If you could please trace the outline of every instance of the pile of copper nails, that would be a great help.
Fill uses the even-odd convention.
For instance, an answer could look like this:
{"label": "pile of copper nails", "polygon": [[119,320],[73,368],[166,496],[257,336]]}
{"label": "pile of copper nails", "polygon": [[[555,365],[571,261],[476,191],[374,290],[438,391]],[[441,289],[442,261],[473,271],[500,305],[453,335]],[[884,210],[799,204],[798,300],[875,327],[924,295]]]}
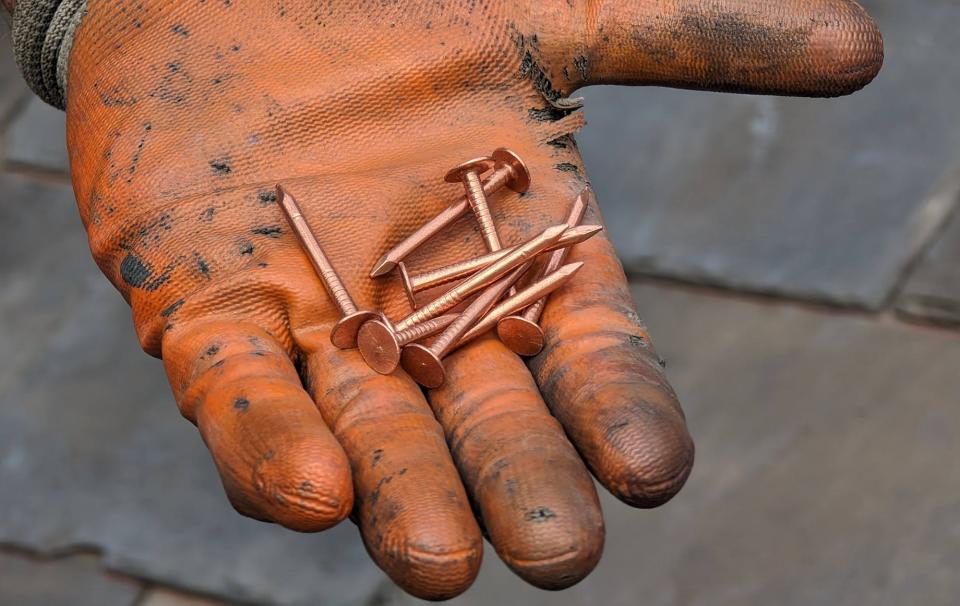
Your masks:
{"label": "pile of copper nails", "polygon": [[[518,154],[501,147],[488,156],[461,163],[446,174],[445,181],[463,184],[465,195],[411,234],[377,261],[369,275],[375,279],[397,271],[413,310],[406,317],[392,322],[384,313],[359,309],[304,219],[294,198],[279,185],[277,189],[279,203],[328,293],[342,315],[330,334],[332,343],[343,350],[358,347],[365,362],[378,373],[390,374],[400,366],[418,383],[431,389],[442,385],[445,378],[443,358],[457,348],[494,329],[502,342],[510,349],[521,356],[534,356],[544,347],[544,334],[539,322],[549,294],[566,283],[584,263],[564,263],[571,247],[603,231],[600,225],[581,225],[591,191],[587,187],[574,201],[564,223],[550,226],[528,241],[503,247],[487,199],[506,187],[522,194],[530,186],[530,174]],[[409,254],[469,211],[474,215],[488,253],[447,266],[414,273],[402,262]],[[447,285],[451,286],[434,298],[421,304],[418,295]]]}

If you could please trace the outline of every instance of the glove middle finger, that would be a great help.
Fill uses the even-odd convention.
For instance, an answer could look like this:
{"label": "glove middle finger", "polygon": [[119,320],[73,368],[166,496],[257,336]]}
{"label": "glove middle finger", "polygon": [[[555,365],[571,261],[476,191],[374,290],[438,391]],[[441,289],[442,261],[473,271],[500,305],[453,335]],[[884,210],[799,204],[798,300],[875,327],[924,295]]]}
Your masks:
{"label": "glove middle finger", "polygon": [[372,558],[397,584],[416,596],[431,600],[451,598],[467,589],[475,579],[482,557],[482,539],[462,484],[448,452],[442,432],[418,386],[400,373],[384,377],[366,367],[357,351],[335,350],[329,340],[329,328],[299,330],[294,334],[302,350],[306,351],[306,383],[323,417],[346,452],[353,475],[355,499],[354,518],[360,528],[364,543]]}
{"label": "glove middle finger", "polygon": [[589,473],[558,422],[550,414],[525,364],[497,340],[488,337],[467,346],[446,359],[447,382],[429,393],[430,403],[446,434],[450,449],[490,540],[503,561],[524,580],[544,589],[563,589],[583,579],[598,563],[604,542],[604,528],[598,498]]}

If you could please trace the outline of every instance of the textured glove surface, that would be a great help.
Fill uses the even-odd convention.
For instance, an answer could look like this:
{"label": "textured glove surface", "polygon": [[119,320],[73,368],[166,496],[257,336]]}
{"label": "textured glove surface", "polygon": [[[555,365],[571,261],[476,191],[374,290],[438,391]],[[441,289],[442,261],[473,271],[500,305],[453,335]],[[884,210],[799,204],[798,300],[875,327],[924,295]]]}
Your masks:
{"label": "textured glove surface", "polygon": [[[503,242],[512,245],[561,220],[587,180],[572,135],[583,123],[566,98],[579,86],[595,83],[627,83],[784,94],[831,95],[852,92],[874,77],[883,56],[879,34],[859,6],[848,0],[609,1],[525,2],[268,1],[91,2],[73,45],[68,78],[68,134],[75,193],[97,263],[130,304],[143,349],[163,358],[179,408],[197,426],[215,461],[230,500],[241,513],[303,531],[323,530],[353,512],[370,555],[402,587],[419,596],[439,598],[455,595],[470,585],[481,563],[481,523],[498,554],[518,575],[543,588],[563,588],[586,576],[600,558],[604,526],[589,469],[615,496],[637,507],[658,506],[678,491],[692,468],[693,446],[681,411],[636,313],[622,271],[608,242],[598,237],[578,247],[570,258],[587,264],[572,282],[552,296],[543,318],[548,344],[528,365],[488,337],[448,357],[446,386],[425,394],[400,371],[385,377],[368,370],[357,352],[332,348],[328,332],[338,316],[276,204],[274,186],[281,182],[298,200],[310,225],[361,307],[384,309],[395,319],[409,311],[395,277],[368,279],[370,265],[393,245],[462,194],[460,186],[442,182],[447,168],[506,145],[528,162],[534,184],[525,196],[504,190],[490,199]],[[409,258],[413,268],[424,269],[485,252],[474,221],[465,218]],[[600,222],[599,210],[592,204],[585,221]]]}

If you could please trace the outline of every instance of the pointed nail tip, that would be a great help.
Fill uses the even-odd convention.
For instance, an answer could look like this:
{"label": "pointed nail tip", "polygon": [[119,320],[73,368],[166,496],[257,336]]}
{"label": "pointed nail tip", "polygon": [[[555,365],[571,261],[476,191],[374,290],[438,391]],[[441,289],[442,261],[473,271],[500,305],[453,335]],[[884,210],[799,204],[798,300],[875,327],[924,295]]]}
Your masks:
{"label": "pointed nail tip", "polygon": [[578,262],[565,265],[562,266],[550,275],[551,276],[558,280],[565,280],[571,277],[579,271],[583,267],[583,262]]}
{"label": "pointed nail tip", "polygon": [[381,277],[391,272],[397,265],[396,263],[383,256],[380,260],[378,260],[371,270],[369,276],[373,278]]}
{"label": "pointed nail tip", "polygon": [[583,226],[581,228],[584,235],[584,239],[588,239],[594,236],[603,231],[603,227],[599,225],[589,225]]}

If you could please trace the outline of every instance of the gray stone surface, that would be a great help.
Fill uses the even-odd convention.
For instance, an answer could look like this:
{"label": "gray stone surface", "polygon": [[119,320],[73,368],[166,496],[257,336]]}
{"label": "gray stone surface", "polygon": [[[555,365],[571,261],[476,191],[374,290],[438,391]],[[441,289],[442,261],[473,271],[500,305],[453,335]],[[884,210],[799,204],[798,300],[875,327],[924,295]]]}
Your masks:
{"label": "gray stone surface", "polygon": [[[612,606],[850,606],[955,605],[960,588],[960,468],[955,464],[960,426],[960,334],[847,315],[829,315],[789,305],[762,304],[688,293],[682,290],[641,286],[633,290],[685,409],[697,447],[697,463],[683,492],[663,508],[650,511],[631,510],[604,493],[603,505],[608,529],[605,554],[595,573],[569,591],[548,594],[525,585],[491,557],[487,557],[478,584],[450,606],[498,604]],[[392,606],[417,602],[395,593],[386,602]]]}
{"label": "gray stone surface", "polygon": [[226,603],[221,601],[189,594],[167,588],[159,587],[148,589],[137,606],[224,606]]}
{"label": "gray stone surface", "polygon": [[0,224],[5,232],[0,241],[0,335],[0,530],[0,541],[43,552],[80,544],[103,550],[106,565],[118,571],[203,592],[266,604],[357,604],[365,602],[385,578],[367,559],[355,528],[348,522],[320,535],[302,535],[240,517],[228,506],[214,468],[194,427],[180,417],[170,395],[161,364],[140,352],[129,319],[129,310],[93,265],[68,187],[46,186],[12,176],[0,176]]}
{"label": "gray stone surface", "polygon": [[25,108],[16,114],[8,129],[6,154],[8,162],[54,172],[68,173],[69,163],[65,139],[65,113],[46,104],[38,97],[32,96]]}
{"label": "gray stone surface", "polygon": [[0,20],[0,125],[6,124],[12,110],[31,93],[24,82],[15,63],[13,55],[9,27]]}
{"label": "gray stone surface", "polygon": [[99,559],[92,555],[82,555],[53,559],[38,559],[10,553],[0,552],[0,604],[7,606],[133,606],[142,590],[140,584],[132,580],[106,574],[101,570]]}
{"label": "gray stone surface", "polygon": [[928,197],[940,177],[960,159],[960,86],[960,4],[953,0],[866,0],[861,3],[877,18],[886,39],[886,63],[876,82],[854,96],[835,100],[808,100],[725,95],[658,89],[597,88],[584,90],[589,125],[578,138],[591,177],[608,219],[610,232],[629,270],[752,290],[875,308],[888,296],[902,270],[947,212]]}
{"label": "gray stone surface", "polygon": [[944,231],[927,252],[922,260],[911,274],[897,301],[898,310],[907,315],[945,324],[960,325],[960,213],[956,213]]}

